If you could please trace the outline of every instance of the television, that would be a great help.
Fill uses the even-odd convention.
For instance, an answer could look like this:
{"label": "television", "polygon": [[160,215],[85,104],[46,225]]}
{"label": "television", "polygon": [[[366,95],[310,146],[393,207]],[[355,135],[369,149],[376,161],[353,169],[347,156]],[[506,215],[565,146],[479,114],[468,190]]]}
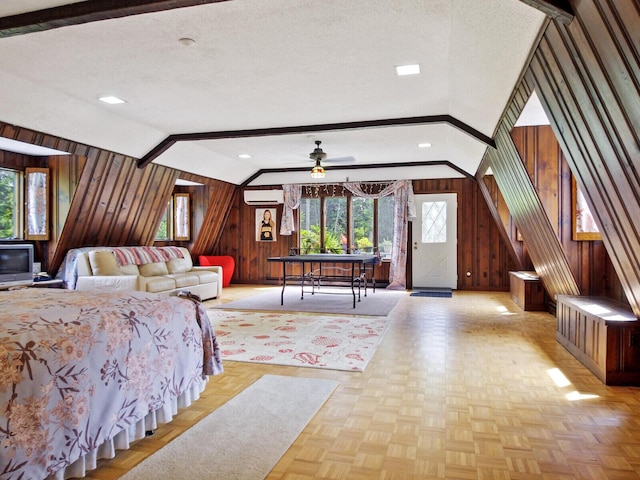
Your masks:
{"label": "television", "polygon": [[30,284],[33,282],[33,271],[34,249],[32,244],[0,244],[0,287],[7,287]]}

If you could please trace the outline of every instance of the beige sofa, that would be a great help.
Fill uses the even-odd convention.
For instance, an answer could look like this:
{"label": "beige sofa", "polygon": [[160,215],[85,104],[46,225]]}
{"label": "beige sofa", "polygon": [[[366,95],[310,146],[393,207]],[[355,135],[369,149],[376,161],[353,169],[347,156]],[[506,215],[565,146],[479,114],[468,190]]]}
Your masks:
{"label": "beige sofa", "polygon": [[[172,258],[167,261],[145,263],[141,262],[122,265],[117,259],[113,249],[98,247],[94,250],[89,250],[77,254],[76,260],[77,278],[75,282],[75,289],[79,290],[108,291],[142,291],[165,294],[175,294],[181,291],[188,291],[199,296],[204,300],[218,297],[222,295],[223,277],[222,267],[217,266],[199,267],[193,265],[190,253],[186,248],[179,248],[183,258]],[[120,250],[136,247],[116,247]],[[160,251],[164,247],[157,247]]]}

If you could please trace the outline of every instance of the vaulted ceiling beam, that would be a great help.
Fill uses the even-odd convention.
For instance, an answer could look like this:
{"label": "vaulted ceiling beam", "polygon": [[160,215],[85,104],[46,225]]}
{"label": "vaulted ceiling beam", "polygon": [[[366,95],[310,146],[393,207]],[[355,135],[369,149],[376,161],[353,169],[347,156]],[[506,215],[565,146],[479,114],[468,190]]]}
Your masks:
{"label": "vaulted ceiling beam", "polygon": [[0,38],[28,34],[63,27],[110,19],[120,18],[134,15],[150,13],[174,9],[222,2],[227,0],[88,0],[81,2],[20,14],[0,18]]}
{"label": "vaulted ceiling beam", "polygon": [[519,0],[522,2],[541,11],[554,20],[566,25],[570,24],[574,17],[573,9],[569,3],[569,0]]}
{"label": "vaulted ceiling beam", "polygon": [[220,131],[171,135],[166,138],[138,161],[138,167],[143,168],[161,155],[177,142],[182,141],[193,141],[271,136],[299,134],[319,132],[349,130],[426,124],[445,123],[451,125],[490,147],[495,148],[494,140],[456,118],[449,115],[433,115],[431,116],[424,116],[351,122],[282,127],[242,130]]}

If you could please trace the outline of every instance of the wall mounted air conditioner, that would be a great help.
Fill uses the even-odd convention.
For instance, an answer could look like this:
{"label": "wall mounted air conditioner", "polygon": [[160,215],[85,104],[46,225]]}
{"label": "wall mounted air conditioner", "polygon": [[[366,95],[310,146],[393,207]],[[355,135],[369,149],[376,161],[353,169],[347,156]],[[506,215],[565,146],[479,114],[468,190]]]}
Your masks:
{"label": "wall mounted air conditioner", "polygon": [[280,204],[284,203],[284,195],[283,190],[244,190],[244,200],[246,204],[251,205],[271,205]]}

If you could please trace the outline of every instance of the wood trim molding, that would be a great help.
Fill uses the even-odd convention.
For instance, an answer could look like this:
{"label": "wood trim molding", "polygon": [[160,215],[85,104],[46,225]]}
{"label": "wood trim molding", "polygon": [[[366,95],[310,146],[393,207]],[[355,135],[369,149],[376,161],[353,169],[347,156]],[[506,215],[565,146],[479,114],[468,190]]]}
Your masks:
{"label": "wood trim molding", "polygon": [[109,19],[121,18],[128,16],[169,10],[179,8],[222,2],[227,0],[90,0],[81,2],[30,12],[0,18],[0,38],[22,35],[64,27]]}
{"label": "wood trim molding", "polygon": [[198,133],[176,134],[167,137],[138,161],[138,167],[143,168],[157,158],[175,143],[181,141],[192,141],[273,136],[328,131],[351,130],[397,126],[442,123],[446,123],[460,130],[490,147],[496,148],[494,139],[482,133],[461,121],[449,115],[435,115],[431,116],[424,116],[351,122],[283,127],[205,132]]}
{"label": "wood trim molding", "polygon": [[[373,169],[410,167],[431,166],[445,166],[458,173],[471,181],[476,182],[476,177],[465,171],[456,165],[448,161],[440,160],[442,161],[407,162],[364,165],[353,165],[331,166],[332,171],[360,170]],[[309,171],[309,167],[298,167],[294,168],[261,169],[252,175],[239,186],[242,188],[246,187],[263,174],[285,172],[305,172]]]}
{"label": "wood trim molding", "polygon": [[571,7],[568,0],[519,0],[522,2],[545,13],[548,17],[561,23],[567,25],[571,23],[574,17],[573,9]]}

